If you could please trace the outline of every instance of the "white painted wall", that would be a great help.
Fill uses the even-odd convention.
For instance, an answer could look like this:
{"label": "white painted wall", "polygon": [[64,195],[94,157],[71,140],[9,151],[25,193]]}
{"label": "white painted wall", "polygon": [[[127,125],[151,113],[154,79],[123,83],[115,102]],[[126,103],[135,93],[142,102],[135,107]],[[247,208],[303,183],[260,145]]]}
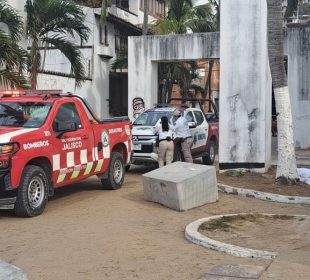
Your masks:
{"label": "white painted wall", "polygon": [[310,24],[306,25],[302,24],[294,24],[288,26],[287,47],[288,45],[288,82],[291,101],[292,109],[294,131],[295,143],[295,147],[304,149],[310,147],[310,73],[310,46],[309,42],[310,34]]}
{"label": "white painted wall", "polygon": [[219,157],[220,169],[247,168],[251,166],[259,171],[265,171],[270,165],[271,133],[271,78],[268,61],[267,46],[267,7],[265,1],[257,0],[246,1],[242,0],[221,0],[221,44],[220,49],[221,55],[220,59],[221,67],[220,92],[220,142]]}

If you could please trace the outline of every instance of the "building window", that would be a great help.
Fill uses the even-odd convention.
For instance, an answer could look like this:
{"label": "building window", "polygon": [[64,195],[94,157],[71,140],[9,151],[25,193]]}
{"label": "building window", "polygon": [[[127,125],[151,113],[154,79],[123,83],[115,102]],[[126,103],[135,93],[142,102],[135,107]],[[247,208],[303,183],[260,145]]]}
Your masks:
{"label": "building window", "polygon": [[[164,0],[148,0],[148,14],[156,18],[165,18],[166,16],[166,1]],[[140,10],[143,11],[144,11],[144,0],[140,0]]]}
{"label": "building window", "polygon": [[122,53],[127,52],[128,46],[128,34],[122,30],[118,28],[115,28],[115,50],[117,54],[121,54]]}
{"label": "building window", "polygon": [[122,9],[129,11],[129,0],[116,0],[116,6]]}

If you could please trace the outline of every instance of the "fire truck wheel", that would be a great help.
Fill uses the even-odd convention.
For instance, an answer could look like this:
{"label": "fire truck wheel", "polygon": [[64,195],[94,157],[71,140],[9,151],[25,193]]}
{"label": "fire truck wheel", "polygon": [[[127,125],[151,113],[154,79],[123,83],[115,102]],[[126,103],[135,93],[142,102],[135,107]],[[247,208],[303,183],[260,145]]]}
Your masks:
{"label": "fire truck wheel", "polygon": [[108,172],[108,177],[107,179],[103,179],[101,180],[103,188],[107,190],[115,190],[121,188],[122,185],[124,180],[125,171],[125,167],[124,160],[121,154],[117,152],[112,152],[112,157],[111,155],[110,162]]}
{"label": "fire truck wheel", "polygon": [[44,210],[48,200],[48,187],[49,181],[45,172],[42,168],[34,165],[28,165],[24,169],[15,204],[14,210],[17,216],[30,217],[36,216],[41,214]]}
{"label": "fire truck wheel", "polygon": [[210,145],[208,149],[208,155],[202,157],[203,164],[208,165],[212,165],[214,163],[217,150],[217,146],[215,141],[213,140],[211,140]]}

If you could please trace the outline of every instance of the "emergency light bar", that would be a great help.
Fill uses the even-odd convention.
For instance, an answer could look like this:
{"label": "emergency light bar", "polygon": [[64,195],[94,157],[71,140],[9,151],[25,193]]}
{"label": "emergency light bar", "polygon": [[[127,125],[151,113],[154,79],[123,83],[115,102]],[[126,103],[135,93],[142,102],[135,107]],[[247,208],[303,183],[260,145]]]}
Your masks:
{"label": "emergency light bar", "polygon": [[40,96],[45,95],[43,96],[52,95],[58,95],[62,94],[62,90],[36,90],[30,89],[28,90],[0,90],[0,97],[9,97],[28,96]]}

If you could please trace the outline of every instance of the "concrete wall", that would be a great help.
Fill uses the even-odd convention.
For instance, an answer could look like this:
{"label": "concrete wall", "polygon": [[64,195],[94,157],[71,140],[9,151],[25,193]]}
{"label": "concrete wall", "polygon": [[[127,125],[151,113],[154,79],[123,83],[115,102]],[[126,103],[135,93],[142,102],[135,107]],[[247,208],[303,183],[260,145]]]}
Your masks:
{"label": "concrete wall", "polygon": [[295,142],[295,146],[299,148],[310,148],[310,72],[310,24],[292,24],[288,26],[287,39],[288,63],[288,81],[291,100],[293,119]]}
{"label": "concrete wall", "polygon": [[219,162],[221,170],[237,168],[249,168],[264,171],[270,166],[271,138],[271,78],[268,61],[267,46],[267,6],[265,1],[257,0],[246,1],[242,0],[221,0],[221,44],[220,49],[221,55],[220,59],[221,67],[220,90],[220,137]]}
{"label": "concrete wall", "polygon": [[133,119],[133,111],[132,102],[134,98],[139,97],[143,98],[146,109],[157,103],[158,77],[158,62],[163,61],[196,60],[210,58],[219,58],[219,33],[204,33],[202,34],[192,34],[161,36],[149,36],[129,37],[128,42],[128,114],[131,119]]}

